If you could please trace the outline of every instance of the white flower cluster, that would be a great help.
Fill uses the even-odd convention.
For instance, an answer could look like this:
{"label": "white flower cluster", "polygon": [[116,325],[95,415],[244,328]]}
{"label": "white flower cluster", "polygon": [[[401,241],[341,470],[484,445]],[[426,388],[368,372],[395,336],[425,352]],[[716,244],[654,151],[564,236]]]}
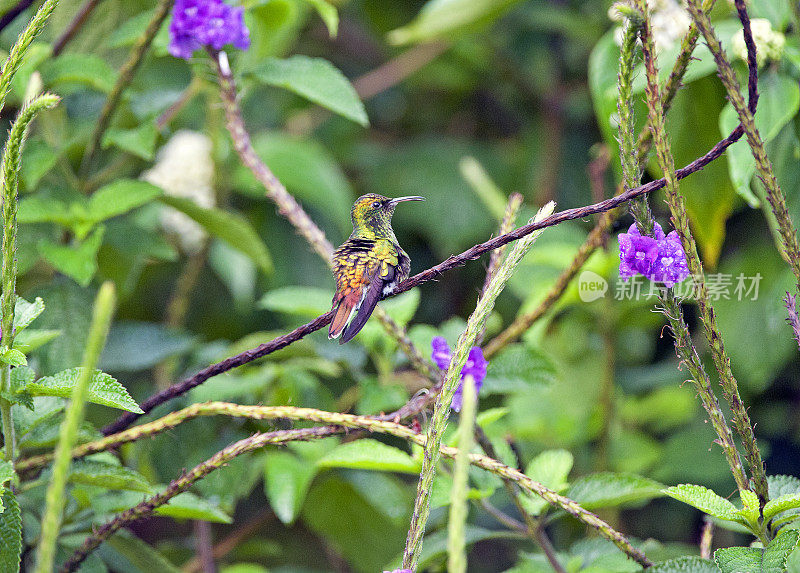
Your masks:
{"label": "white flower cluster", "polygon": [[[215,206],[215,197],[212,185],[214,173],[212,155],[212,143],[206,135],[193,131],[183,130],[174,134],[170,139],[159,151],[155,165],[149,170],[143,173],[141,178],[162,188],[167,195],[191,199],[201,207],[210,208]],[[161,214],[161,226],[167,232],[175,235],[182,250],[187,254],[195,254],[202,249],[206,238],[206,233],[200,225],[183,213],[165,205]]]}
{"label": "white flower cluster", "polygon": [[[676,0],[647,0],[649,11],[652,35],[658,53],[671,49],[678,44],[689,29],[691,19],[686,9]],[[624,17],[616,5],[612,5],[608,12],[609,18],[613,21],[621,21]],[[618,45],[622,44],[622,29],[618,28],[614,34]]]}
{"label": "white flower cluster", "polygon": [[[757,63],[759,67],[763,66],[767,61],[778,61],[782,56],[786,40],[784,34],[773,29],[769,20],[761,18],[751,19],[751,30],[756,47]],[[743,30],[739,30],[732,38],[732,47],[733,53],[743,60],[747,62],[747,48],[744,39]]]}

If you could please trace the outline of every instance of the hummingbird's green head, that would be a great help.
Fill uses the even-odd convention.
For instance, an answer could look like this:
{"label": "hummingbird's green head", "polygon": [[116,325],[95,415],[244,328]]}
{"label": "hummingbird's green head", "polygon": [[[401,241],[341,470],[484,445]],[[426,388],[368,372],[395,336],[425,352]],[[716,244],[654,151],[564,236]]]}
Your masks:
{"label": "hummingbird's green head", "polygon": [[395,208],[398,203],[405,201],[419,201],[425,198],[418,196],[411,196],[392,199],[376,194],[366,194],[356,200],[351,211],[351,215],[355,235],[373,238],[378,237],[389,237],[393,236],[391,228],[391,219]]}

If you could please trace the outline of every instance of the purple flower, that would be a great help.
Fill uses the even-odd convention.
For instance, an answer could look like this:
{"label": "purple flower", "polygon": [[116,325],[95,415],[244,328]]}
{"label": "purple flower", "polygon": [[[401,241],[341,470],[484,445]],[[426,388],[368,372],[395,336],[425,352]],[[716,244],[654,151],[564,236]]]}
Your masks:
{"label": "purple flower", "polygon": [[[471,347],[467,361],[461,371],[461,379],[468,375],[473,377],[474,382],[477,395],[486,376],[488,363],[484,358],[482,351],[479,347]],[[437,336],[432,339],[431,345],[432,347],[432,358],[437,365],[442,371],[449,367],[451,359],[451,349],[443,337]],[[460,411],[462,404],[463,383],[460,383],[455,393],[451,404],[451,408],[456,411]]]}
{"label": "purple flower", "polygon": [[249,32],[244,23],[242,7],[232,7],[219,0],[175,0],[172,18],[169,29],[170,35],[169,51],[173,56],[189,60],[195,51],[207,46],[219,51],[227,44],[233,44],[236,48],[244,50],[250,46]]}
{"label": "purple flower", "polygon": [[619,275],[622,279],[627,279],[637,274],[642,274],[650,280],[656,282],[663,282],[665,286],[670,287],[686,278],[689,274],[686,258],[677,232],[673,230],[666,237],[659,223],[655,223],[654,232],[654,237],[642,236],[634,223],[627,232],[619,235],[620,256]]}

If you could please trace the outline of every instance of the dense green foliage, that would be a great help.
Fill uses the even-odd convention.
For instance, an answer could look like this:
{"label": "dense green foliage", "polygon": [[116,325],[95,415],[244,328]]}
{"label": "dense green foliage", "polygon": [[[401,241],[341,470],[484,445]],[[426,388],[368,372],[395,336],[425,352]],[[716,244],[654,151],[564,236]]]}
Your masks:
{"label": "dense green foliage", "polygon": [[[168,17],[126,85],[123,70],[160,5],[148,0],[102,0],[57,56],[52,51],[81,5],[62,1],[26,51],[1,113],[10,130],[3,188],[19,188],[18,230],[4,209],[6,233],[16,228],[16,298],[12,341],[0,347],[0,406],[11,403],[16,453],[6,427],[0,467],[0,572],[34,567],[53,467],[47,462],[15,472],[12,465],[55,450],[75,386],[85,385],[86,417],[68,437],[79,444],[99,440],[102,427],[125,411],[137,413],[146,398],[214,363],[269,341],[328,311],[334,286],[328,265],[281,213],[240,157],[229,132],[213,56],[199,50],[189,62],[168,55]],[[427,202],[398,208],[392,224],[417,273],[498,233],[510,193],[523,194],[517,227],[552,199],[558,212],[614,196],[621,177],[617,109],[620,50],[607,1],[487,0],[242,0],[252,46],[227,52],[253,149],[335,246],[351,232],[350,205],[359,194],[423,195]],[[624,213],[560,298],[520,337],[491,355],[477,410],[478,444],[474,448],[593,511],[657,564],[653,571],[800,571],[797,522],[800,512],[800,357],[782,298],[798,283],[777,247],[777,224],[744,138],[711,164],[680,182],[718,323],[768,474],[770,501],[761,509],[755,492],[739,492],[684,364],[680,362],[648,281],[619,281],[617,235],[633,221]],[[406,436],[350,430],[347,434],[264,447],[229,460],[146,517],[115,533],[86,558],[81,572],[202,571],[211,558],[223,573],[339,571],[375,572],[400,566],[423,456],[421,447]],[[431,383],[375,316],[352,342],[341,346],[322,331],[209,380],[150,413],[143,423],[201,401],[298,407],[371,416],[397,410]],[[232,443],[262,432],[310,427],[317,418],[230,414],[177,422],[166,431],[73,461],[66,475],[63,516],[55,546],[55,564],[63,563],[97,527],[149,497]],[[642,566],[567,512],[481,468],[469,468],[468,519],[463,533],[471,571],[550,572],[541,536],[566,571],[638,571]],[[752,0],[749,13],[786,37],[759,69],[757,125],[794,222],[800,222],[800,12],[787,0]],[[436,334],[455,345],[476,305],[490,259],[486,255],[381,304],[427,360]],[[702,39],[665,122],[677,167],[702,155],[740,123]],[[547,228],[518,266],[485,323],[484,347],[517,317],[538,308],[598,221],[588,216]],[[431,509],[418,570],[445,571],[453,462],[443,458],[430,493]],[[114,284],[119,302],[97,369],[86,359],[96,293],[105,280]],[[742,26],[731,4],[718,0],[711,18],[743,87],[748,67],[735,48]],[[682,307],[715,391],[719,381],[692,301]],[[0,32],[0,47],[9,52],[41,4],[37,1]],[[645,70],[639,56],[632,86],[636,127],[646,126]],[[685,27],[670,42],[656,37],[662,79],[669,77]],[[26,112],[22,104],[44,90],[62,98],[57,107]],[[699,558],[705,514],[713,517],[713,561]],[[670,214],[661,190],[649,196],[655,218],[669,231]],[[97,123],[118,86],[124,88],[104,130]],[[456,423],[449,424],[441,443],[457,447]],[[643,180],[661,177],[653,152]],[[421,413],[412,422],[426,429],[431,417]]]}

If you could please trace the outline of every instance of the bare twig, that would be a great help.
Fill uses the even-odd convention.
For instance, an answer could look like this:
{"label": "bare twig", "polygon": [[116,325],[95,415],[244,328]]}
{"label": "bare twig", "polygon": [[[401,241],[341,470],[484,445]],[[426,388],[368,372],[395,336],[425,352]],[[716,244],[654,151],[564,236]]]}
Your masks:
{"label": "bare twig", "polygon": [[11,8],[0,17],[0,31],[4,30],[7,26],[13,22],[20,14],[26,10],[33,4],[34,0],[22,0]]}
{"label": "bare twig", "polygon": [[67,26],[64,31],[55,41],[53,45],[53,54],[55,58],[63,51],[66,46],[85,23],[91,13],[102,0],[87,0],[81,7],[72,20]]}

